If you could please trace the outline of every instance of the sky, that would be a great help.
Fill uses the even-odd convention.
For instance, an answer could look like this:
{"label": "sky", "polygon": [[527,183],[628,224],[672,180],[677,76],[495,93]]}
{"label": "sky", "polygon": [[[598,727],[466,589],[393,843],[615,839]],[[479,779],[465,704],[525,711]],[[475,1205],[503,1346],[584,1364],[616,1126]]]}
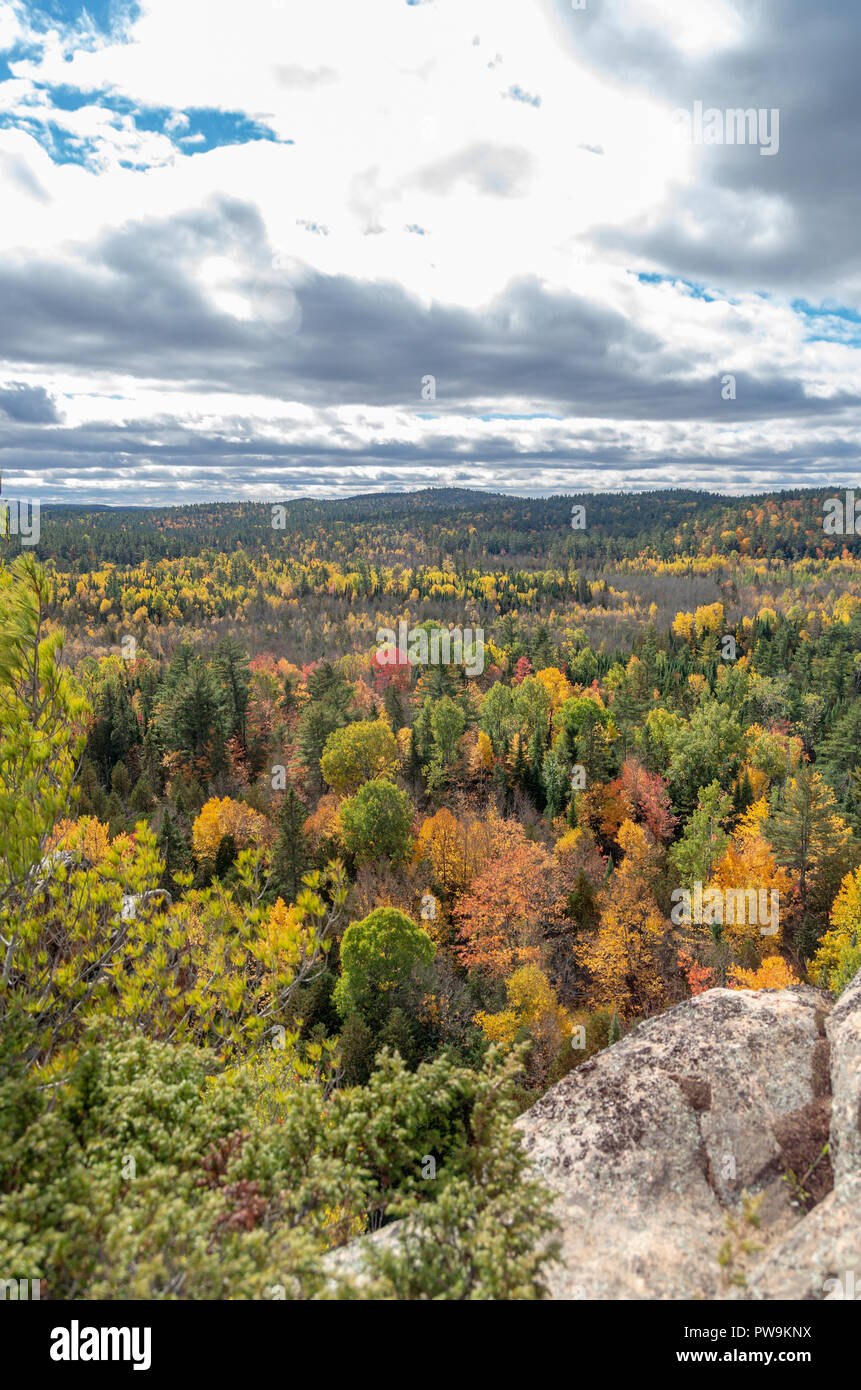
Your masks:
{"label": "sky", "polygon": [[861,168],[860,4],[855,0],[570,0],[90,0],[0,1],[0,460],[3,494],[47,502],[159,505],[218,500],[330,497],[455,485],[531,495],[680,486],[730,493],[861,484]]}

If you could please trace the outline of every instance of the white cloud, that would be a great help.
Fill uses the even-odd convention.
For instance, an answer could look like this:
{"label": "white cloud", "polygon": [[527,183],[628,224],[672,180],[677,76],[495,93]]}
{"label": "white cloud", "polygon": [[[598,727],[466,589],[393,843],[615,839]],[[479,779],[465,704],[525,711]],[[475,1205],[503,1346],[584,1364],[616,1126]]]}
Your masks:
{"label": "white cloud", "polygon": [[[217,254],[176,242],[176,265],[213,313],[303,340],[301,277],[310,273],[379,285],[382,305],[391,285],[433,314],[454,309],[486,321],[512,280],[532,275],[548,296],[578,296],[599,315],[615,315],[644,346],[643,394],[672,382],[711,388],[724,370],[765,380],[781,375],[802,394],[824,401],[861,390],[857,349],[851,344],[807,342],[808,325],[779,296],[768,303],[743,287],[710,303],[678,284],[642,285],[631,272],[653,264],[624,250],[623,232],[658,229],[678,201],[677,231],[705,245],[722,236],[728,207],[744,226],[752,255],[779,251],[789,214],[778,192],[728,191],[718,205],[680,200],[695,184],[707,155],[673,143],[667,94],[657,85],[624,83],[588,64],[577,45],[577,12],[564,17],[571,42],[561,43],[559,7],[464,0],[409,6],[402,0],[322,0],[276,4],[269,0],[144,0],[140,16],[119,40],[91,35],[83,47],[58,28],[41,37],[41,56],[13,61],[14,79],[0,85],[0,111],[21,120],[39,117],[94,151],[88,167],[54,161],[31,130],[0,128],[0,257],[22,272],[35,262],[84,269],[108,233],[149,221],[164,226],[225,199],[254,211],[260,224]],[[118,361],[113,372],[71,366],[59,350],[55,369],[11,355],[0,363],[0,377],[48,385],[62,395],[65,426],[166,425],[197,437],[231,429],[242,418],[256,441],[362,451],[388,444],[434,451],[440,469],[447,451],[480,453],[505,434],[511,457],[572,449],[591,460],[621,450],[649,471],[662,459],[671,478],[689,460],[711,459],[718,471],[761,451],[814,453],[841,443],[844,421],[796,420],[797,398],[780,420],[653,419],[567,415],[562,421],[482,422],[440,400],[438,421],[421,421],[417,411],[311,405],[219,382],[206,390],[207,361],[199,363],[200,381],[174,380],[155,353],[147,370]],[[713,0],[602,0],[607,16],[663,41],[690,62],[746,42],[749,27],[733,4]],[[194,107],[239,114],[270,127],[282,143],[262,140],[198,151],[205,138],[188,117]],[[535,376],[511,387],[509,361],[503,386],[486,385],[473,410],[531,411],[542,388]],[[99,104],[104,91],[136,107],[167,110],[163,133],[143,130],[133,117]],[[23,9],[0,4],[0,51],[24,36]],[[515,305],[496,327],[501,361],[511,336],[524,330]],[[363,341],[355,323],[347,326],[372,361],[387,323],[383,312]],[[79,88],[84,103],[72,112],[52,104],[47,86]],[[597,361],[611,376],[635,350],[614,342]],[[160,463],[139,458],[140,477],[160,478]],[[635,477],[629,465],[604,465],[608,479]],[[516,88],[540,99],[540,106],[502,98]],[[249,451],[248,486],[261,484]],[[487,455],[485,477],[504,466]],[[445,358],[426,367],[445,376]],[[557,474],[549,463],[540,486]]]}

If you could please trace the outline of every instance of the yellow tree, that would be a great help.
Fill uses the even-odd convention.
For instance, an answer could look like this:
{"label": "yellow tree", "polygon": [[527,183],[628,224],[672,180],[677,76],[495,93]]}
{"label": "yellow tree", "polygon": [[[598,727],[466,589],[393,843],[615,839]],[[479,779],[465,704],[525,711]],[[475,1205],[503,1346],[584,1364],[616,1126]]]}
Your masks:
{"label": "yellow tree", "polygon": [[709,886],[723,892],[723,933],[736,954],[755,947],[757,955],[764,940],[775,947],[781,943],[783,911],[795,887],[795,882],[788,870],[780,866],[764,832],[769,812],[766,800],[761,798],[740,818],[737,828],[716,867]]}
{"label": "yellow tree", "polygon": [[57,850],[73,853],[80,851],[83,858],[95,865],[100,864],[107,855],[109,847],[109,825],[99,822],[95,817],[85,816],[75,820],[63,819],[57,826],[46,848],[50,851]]}
{"label": "yellow tree", "polygon": [[746,970],[736,966],[731,969],[728,976],[728,987],[732,989],[786,989],[802,983],[782,956],[774,955],[764,959],[757,970]]}
{"label": "yellow tree", "polygon": [[810,966],[809,972],[813,983],[838,993],[861,967],[861,866],[844,877],[832,910],[830,928],[821,939],[816,955]]}
{"label": "yellow tree", "polygon": [[438,886],[444,894],[462,893],[479,870],[491,851],[491,834],[487,824],[467,814],[460,820],[444,807],[424,821],[418,834],[415,851],[415,861],[429,863]]}
{"label": "yellow tree", "polygon": [[332,732],[327,738],[320,762],[322,776],[333,791],[349,794],[356,792],[365,783],[377,777],[392,777],[399,765],[398,745],[387,720],[379,719],[374,721],[357,721]]}
{"label": "yellow tree", "polygon": [[535,964],[528,964],[516,969],[506,982],[507,1007],[494,1015],[483,1011],[476,1015],[475,1021],[488,1040],[506,1047],[511,1046],[522,1032],[528,1032],[532,1045],[528,1066],[535,1080],[545,1080],[551,1064],[572,1034],[573,1022],[567,1011],[559,1004],[554,990],[546,974]]}
{"label": "yellow tree", "polygon": [[555,713],[572,694],[572,689],[563,672],[554,667],[547,667],[537,672],[535,678],[545,689],[549,697],[551,712]]}
{"label": "yellow tree", "polygon": [[646,828],[628,819],[620,828],[617,839],[625,857],[598,899],[600,918],[598,929],[591,938],[577,948],[578,959],[591,975],[591,999],[594,1007],[613,1007],[621,1017],[628,1019],[660,1006],[664,1001],[664,989],[659,970],[658,952],[665,930],[665,923],[655,898],[652,886],[659,868],[660,849]]}
{"label": "yellow tree", "polygon": [[213,859],[223,838],[228,835],[232,836],[238,848],[242,849],[251,844],[270,845],[274,838],[274,831],[270,822],[262,815],[244,803],[226,797],[222,799],[213,798],[205,803],[192,828],[192,841],[194,852],[198,859]]}

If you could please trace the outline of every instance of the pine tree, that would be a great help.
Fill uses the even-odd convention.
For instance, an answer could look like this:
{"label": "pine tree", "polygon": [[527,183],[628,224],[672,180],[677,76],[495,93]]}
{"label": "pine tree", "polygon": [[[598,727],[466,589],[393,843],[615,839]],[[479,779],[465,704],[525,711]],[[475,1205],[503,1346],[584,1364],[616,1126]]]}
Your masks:
{"label": "pine tree", "polygon": [[165,864],[161,880],[161,886],[171,890],[173,886],[173,875],[186,869],[189,865],[191,858],[188,842],[184,839],[177,821],[171,813],[169,806],[165,806],[162,823],[157,836],[157,843],[160,856]]}
{"label": "pine tree", "polygon": [[227,875],[237,859],[238,849],[235,839],[232,833],[222,836],[216,852],[214,868],[214,877],[220,879]]}
{"label": "pine tree", "polygon": [[287,790],[278,813],[279,832],[273,859],[273,872],[276,886],[289,904],[295,902],[302,885],[302,877],[309,867],[309,855],[303,829],[309,811],[297,794],[295,788],[290,786]]}
{"label": "pine tree", "polygon": [[131,782],[128,771],[124,763],[119,762],[115,765],[111,778],[111,790],[119,799],[123,803],[127,802],[131,791]]}
{"label": "pine tree", "polygon": [[138,813],[142,816],[146,816],[152,809],[154,801],[153,793],[146,773],[142,773],[131,792],[129,803],[131,810]]}
{"label": "pine tree", "polygon": [[733,806],[733,815],[737,820],[754,802],[754,796],[748,771],[746,768],[742,777],[734,783],[732,800]]}
{"label": "pine tree", "polygon": [[800,768],[775,801],[766,832],[778,862],[794,871],[798,878],[802,912],[809,907],[827,911],[831,885],[835,890],[849,866],[846,858],[852,836],[852,830],[839,815],[835,795],[820,775],[808,765]]}
{"label": "pine tree", "polygon": [[816,876],[830,856],[841,855],[852,832],[837,814],[837,802],[832,790],[811,766],[800,767],[777,801],[768,824],[768,837],[778,862],[797,873],[801,902],[805,907],[811,890],[811,878]]}
{"label": "pine tree", "polygon": [[384,695],[384,709],[394,731],[396,732],[406,724],[402,698],[400,691],[394,683],[390,683],[386,688]]}

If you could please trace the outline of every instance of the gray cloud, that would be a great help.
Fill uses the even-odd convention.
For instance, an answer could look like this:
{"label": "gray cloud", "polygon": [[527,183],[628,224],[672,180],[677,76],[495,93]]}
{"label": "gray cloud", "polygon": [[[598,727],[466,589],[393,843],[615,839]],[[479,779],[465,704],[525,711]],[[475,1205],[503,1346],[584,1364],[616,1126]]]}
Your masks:
{"label": "gray cloud", "polygon": [[5,386],[0,386],[0,410],[9,420],[35,424],[52,424],[58,422],[60,418],[54,400],[43,387],[32,387],[25,384],[12,382]]}
{"label": "gray cloud", "polygon": [[435,195],[450,195],[459,183],[466,183],[480,193],[501,197],[520,197],[526,195],[533,167],[533,157],[527,150],[516,146],[506,146],[476,142],[456,154],[429,164],[418,170],[410,182]]}
{"label": "gray cloud", "polygon": [[622,89],[634,87],[662,98],[674,108],[691,110],[695,101],[723,110],[739,108],[777,108],[780,113],[780,149],[774,157],[762,158],[757,148],[717,146],[703,148],[697,185],[674,189],[663,216],[647,227],[597,228],[599,243],[646,258],[680,276],[728,286],[791,290],[805,296],[843,293],[856,303],[861,292],[856,228],[861,220],[861,174],[855,154],[861,143],[861,84],[858,80],[858,53],[861,48],[861,9],[855,0],[761,0],[741,7],[742,19],[751,26],[743,48],[720,49],[692,62],[654,31],[627,29],[614,22],[613,11],[598,5],[574,14],[563,0],[556,1],[561,26],[577,56],[614,77]]}
{"label": "gray cloud", "polygon": [[[530,412],[642,420],[727,419],[728,409],[720,394],[720,373],[733,370],[732,363],[714,363],[705,344],[700,356],[679,353],[629,318],[572,293],[551,292],[534,277],[516,279],[482,311],[420,302],[399,286],[319,274],[297,265],[293,276],[274,268],[261,221],[253,206],[223,199],[197,213],[127,225],[82,251],[77,265],[40,261],[0,266],[0,357],[27,367],[127,375],[195,391],[245,393],[325,407],[335,405],[396,406],[419,409],[421,381],[429,373],[437,378],[437,397],[429,412],[485,413],[515,399]],[[801,383],[777,374],[739,374],[732,419],[835,414],[860,401],[845,394],[826,402],[806,395]],[[229,256],[239,268],[238,286],[260,310],[251,320],[239,319],[219,310],[194,283],[193,273],[199,261],[214,255]]]}
{"label": "gray cloud", "polygon": [[7,151],[0,151],[0,178],[10,182],[33,199],[46,205],[51,202],[50,196],[32,171],[23,157]]}

